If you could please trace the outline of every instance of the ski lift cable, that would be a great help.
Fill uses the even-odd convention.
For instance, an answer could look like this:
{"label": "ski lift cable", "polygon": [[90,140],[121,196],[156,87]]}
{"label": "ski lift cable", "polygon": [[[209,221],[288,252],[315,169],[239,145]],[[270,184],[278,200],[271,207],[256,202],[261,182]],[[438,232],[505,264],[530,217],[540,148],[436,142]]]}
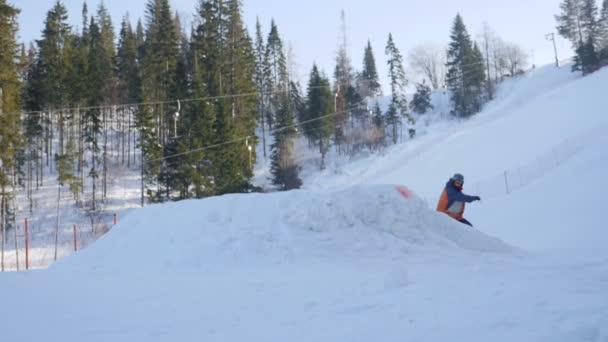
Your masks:
{"label": "ski lift cable", "polygon": [[[144,163],[161,162],[168,159],[182,156],[187,155],[194,153],[217,148],[232,144],[243,142],[254,138],[254,136],[248,136],[224,142],[206,146],[200,148],[194,149],[179,153],[155,159],[147,160]],[[311,123],[342,114],[347,113],[360,107],[360,106],[367,101],[360,101],[357,105],[342,111],[330,113],[316,118],[300,122],[295,124],[272,129],[269,133],[279,132],[305,124]]]}
{"label": "ski lift cable", "polygon": [[[183,103],[210,101],[224,99],[249,97],[256,96],[264,96],[276,94],[286,93],[290,90],[276,90],[278,91],[264,92],[255,92],[225,95],[213,96],[198,98],[177,99],[160,101],[156,101],[132,103],[116,104],[96,106],[70,107],[61,108],[43,111],[45,110],[21,112],[15,112],[11,115],[24,115],[43,114],[51,111],[58,112],[62,112],[80,110],[105,109],[109,108],[151,105],[168,104],[177,102],[179,107]],[[321,86],[309,87],[308,89],[331,88],[331,85],[323,85]]]}

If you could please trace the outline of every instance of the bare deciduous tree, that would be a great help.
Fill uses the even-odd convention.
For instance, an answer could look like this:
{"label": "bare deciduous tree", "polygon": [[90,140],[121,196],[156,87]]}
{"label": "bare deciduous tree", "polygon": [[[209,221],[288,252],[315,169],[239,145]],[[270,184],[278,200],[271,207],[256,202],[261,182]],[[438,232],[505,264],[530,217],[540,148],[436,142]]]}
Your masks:
{"label": "bare deciduous tree", "polygon": [[528,67],[528,55],[520,45],[505,41],[486,23],[484,23],[482,30],[479,34],[478,38],[486,60],[486,71],[489,82],[488,87],[489,97],[492,98],[495,90],[495,85],[506,76],[511,77],[521,72]]}
{"label": "bare deciduous tree", "polygon": [[491,62],[496,53],[493,42],[498,38],[494,30],[486,23],[484,23],[480,36],[481,42],[480,46],[482,47],[484,55],[486,66],[487,87],[488,95],[490,100],[494,98],[495,84],[492,80],[492,75]]}
{"label": "bare deciduous tree", "polygon": [[507,68],[510,76],[514,76],[522,72],[528,65],[528,55],[519,45],[512,43],[507,43],[504,50],[505,55],[504,56],[506,63]]}
{"label": "bare deciduous tree", "polygon": [[424,76],[430,83],[434,89],[438,89],[444,86],[445,82],[446,68],[445,66],[446,62],[446,54],[444,49],[438,46],[430,44],[425,44],[414,47],[409,53],[408,58],[410,66],[414,71]]}

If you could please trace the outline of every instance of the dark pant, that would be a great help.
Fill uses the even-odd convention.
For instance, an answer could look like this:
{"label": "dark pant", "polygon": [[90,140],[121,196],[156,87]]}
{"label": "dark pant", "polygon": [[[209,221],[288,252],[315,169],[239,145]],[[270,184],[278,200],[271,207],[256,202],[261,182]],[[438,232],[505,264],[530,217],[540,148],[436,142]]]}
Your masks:
{"label": "dark pant", "polygon": [[463,218],[464,219],[462,219],[458,221],[462,223],[470,226],[473,227],[473,225],[467,220]]}

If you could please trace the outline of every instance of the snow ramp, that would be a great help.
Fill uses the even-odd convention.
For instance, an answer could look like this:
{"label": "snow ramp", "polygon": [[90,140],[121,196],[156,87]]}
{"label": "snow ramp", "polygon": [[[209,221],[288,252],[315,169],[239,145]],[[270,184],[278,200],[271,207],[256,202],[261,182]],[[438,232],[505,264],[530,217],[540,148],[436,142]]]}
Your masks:
{"label": "snow ramp", "polygon": [[329,191],[296,191],[268,194],[229,195],[199,200],[193,200],[150,206],[130,214],[109,233],[89,248],[57,263],[55,268],[92,270],[105,269],[117,271],[191,269],[201,270],[224,269],[235,266],[291,263],[368,257],[373,258],[391,257],[398,253],[508,253],[512,249],[501,241],[455,221],[443,214],[436,212],[405,187],[389,185],[369,185]]}

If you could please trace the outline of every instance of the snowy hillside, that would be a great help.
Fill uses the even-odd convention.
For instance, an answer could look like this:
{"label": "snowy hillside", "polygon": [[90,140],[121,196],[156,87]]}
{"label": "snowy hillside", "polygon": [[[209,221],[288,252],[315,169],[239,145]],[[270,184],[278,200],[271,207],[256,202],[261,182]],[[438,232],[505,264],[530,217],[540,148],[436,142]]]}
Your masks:
{"label": "snowy hillside", "polygon": [[[305,164],[305,189],[286,193],[235,195],[145,207],[128,213],[110,232],[88,248],[62,260],[45,271],[0,274],[0,291],[9,295],[4,300],[2,337],[12,341],[60,340],[65,341],[377,341],[608,341],[608,232],[605,228],[603,190],[608,188],[608,145],[605,90],[608,85],[608,69],[582,79],[565,69],[545,67],[504,83],[497,97],[482,113],[465,122],[439,120],[440,111],[430,115],[427,128],[413,141],[391,147],[382,154],[351,160],[334,158],[325,172],[316,172],[314,163]],[[465,174],[465,192],[482,196],[484,202],[468,205],[465,216],[475,224],[474,230],[434,211],[435,203],[447,179],[457,171]],[[404,184],[416,194],[388,184]]]}
{"label": "snowy hillside", "polygon": [[[600,188],[605,188],[607,178],[600,176],[608,167],[608,156],[605,130],[608,126],[605,110],[608,106],[605,90],[608,83],[608,70],[604,70],[585,78],[571,74],[568,68],[545,67],[503,84],[495,101],[491,102],[483,112],[467,122],[438,128],[412,142],[391,148],[386,155],[358,160],[337,172],[331,169],[321,176],[312,176],[304,181],[308,188],[315,189],[356,184],[407,184],[434,207],[446,180],[457,171],[466,176],[465,192],[479,194],[485,202],[468,206],[473,222],[477,216],[481,224],[480,229],[501,237],[508,237],[508,242],[528,247],[577,247],[568,244],[573,241],[587,240],[587,244],[597,247],[608,244],[608,233],[602,228],[603,212]],[[551,241],[562,241],[554,246],[538,241],[541,237]],[[505,171],[509,187],[509,197],[505,186]],[[589,234],[579,234],[580,230]],[[564,234],[555,234],[556,230]]]}

